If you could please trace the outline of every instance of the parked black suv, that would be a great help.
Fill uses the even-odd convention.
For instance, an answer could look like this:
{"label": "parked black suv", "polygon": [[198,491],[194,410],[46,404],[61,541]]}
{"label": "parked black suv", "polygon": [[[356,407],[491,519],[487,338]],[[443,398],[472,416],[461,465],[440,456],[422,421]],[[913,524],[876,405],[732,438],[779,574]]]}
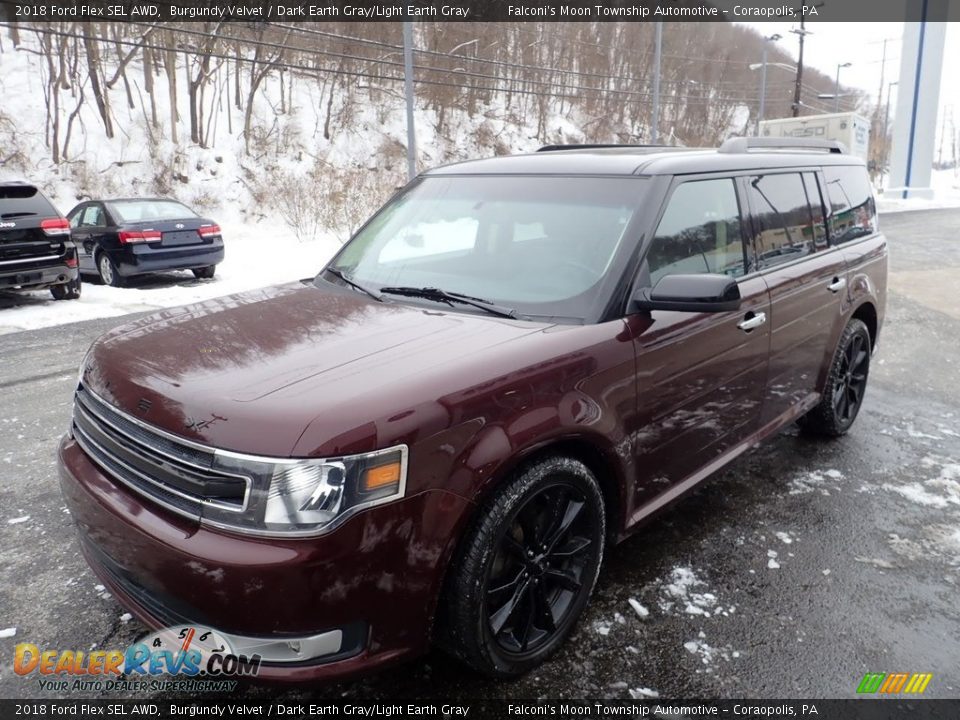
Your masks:
{"label": "parked black suv", "polygon": [[40,191],[34,185],[24,182],[0,181],[0,289],[34,290],[48,288],[56,300],[80,298],[81,285],[76,247],[71,238],[69,223]]}

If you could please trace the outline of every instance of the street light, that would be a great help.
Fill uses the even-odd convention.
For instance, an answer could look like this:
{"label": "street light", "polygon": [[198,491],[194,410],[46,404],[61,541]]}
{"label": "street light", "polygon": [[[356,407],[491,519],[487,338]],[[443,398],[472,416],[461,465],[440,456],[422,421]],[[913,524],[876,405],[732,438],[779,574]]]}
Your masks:
{"label": "street light", "polygon": [[835,99],[835,106],[834,113],[839,112],[839,102],[840,98],[839,85],[840,69],[850,67],[853,63],[847,62],[845,63],[837,65],[834,99]]}
{"label": "street light", "polygon": [[[755,128],[755,135],[759,136],[759,129],[765,113],[765,97],[766,77],[767,57],[768,43],[782,39],[779,34],[775,34],[763,38],[762,51],[762,61],[761,65],[762,69],[761,77],[760,102]],[[751,70],[755,69],[755,65],[750,65]]]}

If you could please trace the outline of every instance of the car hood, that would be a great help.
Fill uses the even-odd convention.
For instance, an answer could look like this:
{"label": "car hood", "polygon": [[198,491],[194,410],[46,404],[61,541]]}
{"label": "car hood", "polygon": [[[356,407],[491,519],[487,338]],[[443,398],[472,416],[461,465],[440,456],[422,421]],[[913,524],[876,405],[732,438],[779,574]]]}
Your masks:
{"label": "car hood", "polygon": [[[217,447],[252,454],[276,456],[351,453],[408,441],[431,422],[419,416],[414,427],[409,420],[418,406],[439,393],[462,389],[510,366],[493,361],[506,345],[547,329],[548,325],[371,300],[351,290],[327,289],[296,283],[234,295],[156,313],[107,333],[92,346],[81,375],[85,386],[130,415],[175,434]],[[311,422],[325,441],[298,449],[297,442]]]}

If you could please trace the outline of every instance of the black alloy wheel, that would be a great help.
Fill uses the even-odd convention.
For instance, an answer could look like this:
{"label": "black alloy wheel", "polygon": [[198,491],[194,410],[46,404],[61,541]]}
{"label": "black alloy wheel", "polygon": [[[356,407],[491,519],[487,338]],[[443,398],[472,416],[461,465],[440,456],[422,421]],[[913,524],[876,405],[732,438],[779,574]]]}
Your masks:
{"label": "black alloy wheel", "polygon": [[486,611],[489,630],[503,651],[521,655],[533,654],[545,645],[563,624],[584,584],[584,576],[596,554],[599,543],[595,515],[584,511],[587,501],[582,490],[559,480],[532,495],[517,511],[503,534],[489,571],[486,584]]}
{"label": "black alloy wheel", "polygon": [[849,423],[855,418],[863,399],[869,366],[869,339],[860,334],[854,334],[844,349],[840,357],[840,368],[834,383],[832,398],[835,413],[842,422]]}
{"label": "black alloy wheel", "polygon": [[545,458],[527,466],[495,492],[481,509],[452,564],[441,605],[436,640],[442,647],[486,675],[503,678],[519,676],[537,666],[563,644],[586,605],[598,575],[606,534],[606,517],[602,493],[592,473],[581,461],[560,456]]}
{"label": "black alloy wheel", "polygon": [[846,433],[853,424],[862,406],[868,380],[871,351],[871,337],[866,325],[860,319],[851,319],[842,333],[835,352],[820,402],[798,421],[801,429],[812,434],[836,438]]}

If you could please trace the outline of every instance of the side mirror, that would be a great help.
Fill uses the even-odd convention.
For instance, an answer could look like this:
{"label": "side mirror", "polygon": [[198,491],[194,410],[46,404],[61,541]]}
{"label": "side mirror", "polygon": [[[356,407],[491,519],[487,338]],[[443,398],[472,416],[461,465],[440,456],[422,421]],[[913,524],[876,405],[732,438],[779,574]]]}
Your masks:
{"label": "side mirror", "polygon": [[662,310],[686,312],[717,312],[734,311],[740,308],[741,297],[738,285],[732,277],[720,274],[701,274],[683,275],[679,274],[663,276],[653,288],[642,288],[636,292],[631,302],[632,310]]}

